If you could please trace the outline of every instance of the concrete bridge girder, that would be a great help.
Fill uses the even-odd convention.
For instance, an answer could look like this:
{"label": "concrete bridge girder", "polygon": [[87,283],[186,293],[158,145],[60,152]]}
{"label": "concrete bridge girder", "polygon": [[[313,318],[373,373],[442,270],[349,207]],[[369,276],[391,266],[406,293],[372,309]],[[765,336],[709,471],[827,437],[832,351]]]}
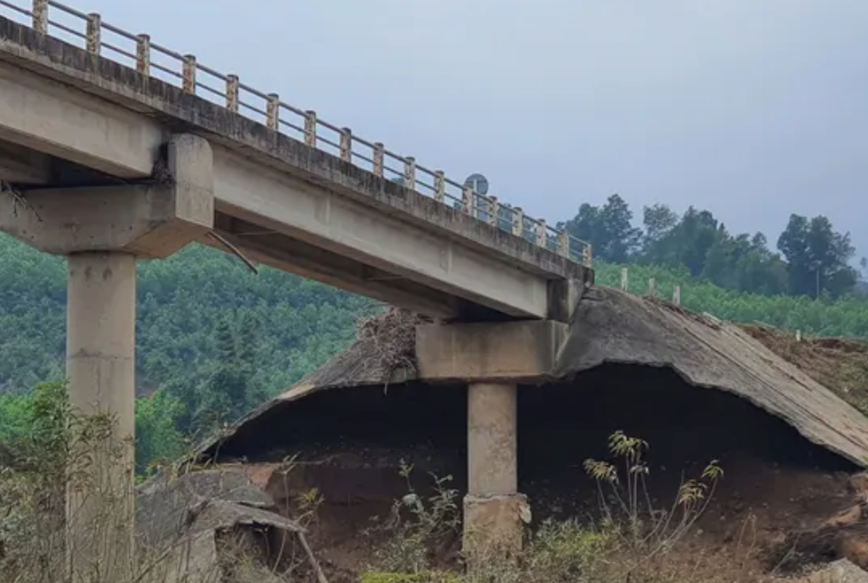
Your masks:
{"label": "concrete bridge girder", "polygon": [[[476,220],[426,196],[400,186],[241,117],[228,115],[218,106],[168,85],[135,83],[109,65],[94,71],[89,54],[76,61],[73,47],[63,47],[64,62],[57,61],[54,47],[35,42],[30,46],[22,30],[18,41],[0,39],[0,92],[6,97],[0,105],[0,180],[25,184],[70,184],[58,171],[57,161],[121,180],[140,181],[149,179],[171,128],[206,137],[213,147],[215,212],[229,221],[214,230],[243,251],[267,257],[267,264],[437,318],[483,320],[497,317],[569,319],[571,290],[585,286],[590,272],[560,256]],[[319,260],[295,262],[295,253],[285,253],[296,241],[331,255],[334,264],[318,269]],[[263,250],[242,228],[234,231],[235,221],[271,233],[274,244]]]}

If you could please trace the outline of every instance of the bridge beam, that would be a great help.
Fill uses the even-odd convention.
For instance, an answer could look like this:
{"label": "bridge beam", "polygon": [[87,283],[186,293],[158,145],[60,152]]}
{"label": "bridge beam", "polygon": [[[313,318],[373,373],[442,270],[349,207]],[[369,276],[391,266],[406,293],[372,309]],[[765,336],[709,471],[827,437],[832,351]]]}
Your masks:
{"label": "bridge beam", "polygon": [[518,492],[517,441],[517,383],[538,384],[551,377],[558,352],[567,334],[567,324],[544,320],[464,324],[425,324],[416,328],[416,362],[419,379],[429,383],[446,382],[463,382],[468,384],[468,490],[464,502],[464,550],[470,570],[480,564],[507,559],[521,549],[523,531],[522,520],[529,520],[530,510],[525,496]]}
{"label": "bridge beam", "polygon": [[134,562],[134,451],[136,258],[165,257],[203,235],[213,226],[214,204],[211,148],[204,139],[190,135],[173,136],[168,145],[169,176],[160,183],[121,186],[0,192],[0,229],[43,251],[68,257],[67,370],[70,404],[79,421],[89,430],[90,439],[73,443],[67,492],[67,563],[73,575],[100,583],[126,580]]}

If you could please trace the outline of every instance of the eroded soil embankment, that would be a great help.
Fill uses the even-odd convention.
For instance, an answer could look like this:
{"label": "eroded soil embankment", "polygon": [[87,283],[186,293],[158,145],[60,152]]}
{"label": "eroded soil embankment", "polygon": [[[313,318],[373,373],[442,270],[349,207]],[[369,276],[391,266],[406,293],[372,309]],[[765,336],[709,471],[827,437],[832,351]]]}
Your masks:
{"label": "eroded soil embankment", "polygon": [[[852,464],[805,440],[791,426],[733,395],[716,390],[692,387],[670,369],[620,365],[606,365],[579,374],[570,384],[520,388],[519,466],[520,490],[529,496],[536,525],[547,517],[592,520],[599,514],[597,486],[581,467],[587,458],[607,459],[607,437],[619,429],[648,441],[649,470],[647,489],[656,509],[669,509],[683,478],[696,477],[710,460],[716,459],[725,472],[705,513],[680,547],[685,561],[703,556],[703,569],[758,575],[773,569],[844,555],[866,565],[846,527],[823,531],[821,526],[837,513],[854,508],[860,498],[847,477],[856,470]],[[385,517],[393,501],[408,493],[408,483],[400,476],[401,462],[413,465],[412,483],[417,489],[431,483],[429,472],[439,476],[452,475],[460,497],[465,489],[466,395],[461,387],[424,387],[409,385],[328,390],[297,401],[272,420],[261,419],[255,432],[237,440],[228,454],[247,456],[257,480],[286,508],[315,486],[324,497],[311,537],[318,554],[332,572],[348,574],[360,570],[370,561],[371,541],[359,534],[372,525],[373,516]],[[440,548],[440,560],[446,564],[456,556],[458,538]],[[283,478],[281,460],[298,452],[298,464]]]}

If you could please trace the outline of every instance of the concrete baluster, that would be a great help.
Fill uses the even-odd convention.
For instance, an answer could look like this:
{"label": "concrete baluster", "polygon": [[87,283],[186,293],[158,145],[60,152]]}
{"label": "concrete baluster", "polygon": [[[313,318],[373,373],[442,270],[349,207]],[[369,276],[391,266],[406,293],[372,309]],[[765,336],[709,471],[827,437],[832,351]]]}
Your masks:
{"label": "concrete baluster", "polygon": [[342,129],[340,136],[340,157],[345,162],[352,162],[352,133],[351,129],[346,127]]}
{"label": "concrete baluster", "polygon": [[411,190],[416,190],[416,165],[415,158],[411,157],[406,157],[404,160],[404,173],[403,171],[404,186]]}
{"label": "concrete baluster", "polygon": [[150,36],[147,34],[137,34],[136,63],[136,68],[139,73],[146,76],[150,76],[151,57]]}
{"label": "concrete baluster", "polygon": [[488,206],[487,211],[488,217],[488,224],[497,228],[498,224],[499,208],[499,203],[497,197],[493,196],[489,196],[487,199]]}
{"label": "concrete baluster", "polygon": [[195,55],[184,55],[182,74],[182,88],[185,93],[190,94],[196,94],[196,77],[197,67]]}
{"label": "concrete baluster", "polygon": [[463,213],[475,216],[474,209],[474,193],[472,187],[468,184],[464,184],[462,188],[462,202],[461,207]]}
{"label": "concrete baluster", "polygon": [[437,170],[434,174],[434,197],[438,202],[443,203],[445,202],[445,173],[441,170]]}
{"label": "concrete baluster", "polygon": [[89,54],[94,55],[99,55],[101,50],[101,16],[97,13],[91,13],[87,15],[86,40],[86,49]]}
{"label": "concrete baluster", "polygon": [[569,234],[566,230],[562,230],[558,232],[557,239],[557,244],[558,254],[564,257],[569,257],[570,253],[570,238]]}
{"label": "concrete baluster", "polygon": [[536,244],[541,247],[547,247],[547,227],[545,219],[541,219],[537,222],[536,237]]}
{"label": "concrete baluster", "polygon": [[512,216],[513,220],[512,224],[513,234],[516,236],[524,238],[524,215],[522,207],[514,207]]}
{"label": "concrete baluster", "polygon": [[383,177],[384,175],[384,165],[385,149],[383,143],[378,142],[374,144],[372,159],[373,172],[376,176]]}
{"label": "concrete baluster", "polygon": [[48,34],[49,16],[49,4],[48,0],[33,0],[32,9],[32,27],[38,32],[42,34]]}
{"label": "concrete baluster", "polygon": [[269,93],[266,106],[267,124],[268,128],[274,131],[278,131],[280,126],[280,102],[279,95],[275,93]]}
{"label": "concrete baluster", "polygon": [[314,148],[317,146],[317,119],[316,112],[312,110],[307,110],[305,113],[304,128],[304,141],[307,146]]}
{"label": "concrete baluster", "polygon": [[237,113],[239,108],[239,76],[232,74],[226,76],[225,96],[226,102],[226,107],[229,111]]}

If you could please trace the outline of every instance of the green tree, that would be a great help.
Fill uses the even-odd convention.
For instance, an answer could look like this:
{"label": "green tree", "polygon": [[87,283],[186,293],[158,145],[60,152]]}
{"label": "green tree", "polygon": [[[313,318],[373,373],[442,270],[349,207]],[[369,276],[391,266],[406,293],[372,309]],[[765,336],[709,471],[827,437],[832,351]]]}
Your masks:
{"label": "green tree", "polygon": [[789,292],[794,295],[806,295],[817,299],[824,292],[833,297],[838,297],[852,291],[858,278],[858,272],[848,264],[856,251],[850,241],[849,235],[836,232],[827,217],[821,215],[810,219],[800,215],[792,214],[786,228],[778,238],[778,247],[787,259],[787,265]]}
{"label": "green tree", "polygon": [[563,223],[558,223],[558,228],[566,229],[572,236],[591,243],[594,255],[602,260],[618,263],[625,263],[639,247],[642,235],[641,230],[632,225],[633,214],[626,202],[617,194],[612,194],[603,206],[598,207],[585,203],[581,205],[575,217]]}
{"label": "green tree", "polygon": [[152,466],[173,462],[185,453],[186,443],[182,434],[178,428],[178,420],[183,411],[182,402],[163,391],[157,391],[151,395],[138,398],[135,409],[136,419],[136,469],[139,474],[146,474]]}

